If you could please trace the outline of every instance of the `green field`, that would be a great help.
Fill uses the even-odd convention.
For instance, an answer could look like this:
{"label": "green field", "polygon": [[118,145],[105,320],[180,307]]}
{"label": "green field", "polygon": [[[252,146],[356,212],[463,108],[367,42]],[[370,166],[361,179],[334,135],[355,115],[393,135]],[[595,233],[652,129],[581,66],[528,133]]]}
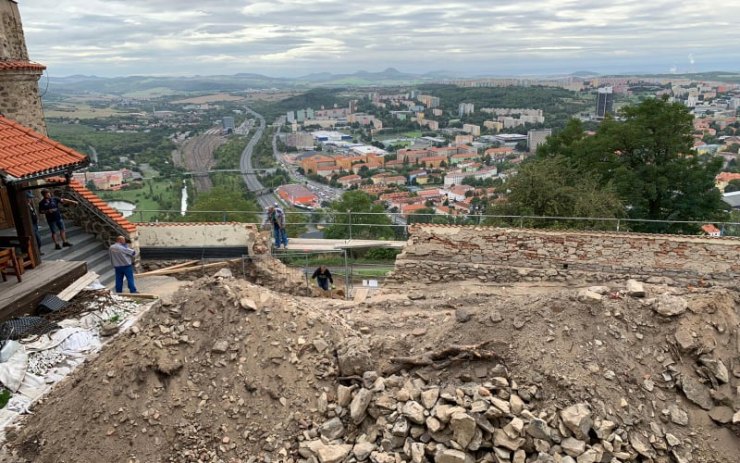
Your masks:
{"label": "green field", "polygon": [[144,212],[146,211],[169,210],[179,210],[180,194],[180,180],[156,179],[145,180],[143,188],[131,190],[109,191],[97,191],[96,194],[106,201],[115,200],[127,201],[137,205],[136,212],[128,219],[134,222],[148,222],[158,218],[160,213],[154,212]]}

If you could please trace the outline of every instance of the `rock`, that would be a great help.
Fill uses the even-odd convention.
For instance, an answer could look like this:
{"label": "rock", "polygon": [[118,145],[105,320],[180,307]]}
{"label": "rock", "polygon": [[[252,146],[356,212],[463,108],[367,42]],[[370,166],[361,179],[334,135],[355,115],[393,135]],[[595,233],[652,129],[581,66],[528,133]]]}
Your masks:
{"label": "rock", "polygon": [[629,296],[638,298],[642,298],[646,296],[646,293],[643,284],[633,279],[629,279],[626,283],[626,291]]}
{"label": "rock", "polygon": [[510,403],[497,397],[492,397],[491,400],[491,404],[498,409],[507,414],[511,413]]}
{"label": "rock", "polygon": [[665,437],[667,442],[670,447],[675,447],[680,445],[681,444],[681,440],[672,434],[670,433],[666,433]]}
{"label": "rock", "polygon": [[726,424],[731,422],[733,418],[733,410],[726,406],[720,406],[712,408],[709,412],[709,415],[712,420],[720,424]]}
{"label": "rock", "polygon": [[719,382],[724,383],[729,383],[729,373],[727,368],[723,362],[719,359],[716,359],[708,355],[704,355],[699,358],[699,363],[706,367],[714,376]]}
{"label": "rock", "polygon": [[587,289],[581,289],[577,295],[577,299],[582,302],[600,302],[602,299],[602,295],[591,291]]}
{"label": "rock", "polygon": [[337,445],[325,445],[316,449],[316,455],[318,458],[320,463],[338,463],[348,456],[353,447],[348,444],[341,444]]}
{"label": "rock", "polygon": [[409,432],[409,426],[408,421],[404,418],[399,418],[395,422],[391,431],[392,435],[405,438]]}
{"label": "rock", "polygon": [[453,432],[454,440],[463,448],[467,448],[474,438],[477,426],[474,418],[466,413],[459,412],[452,415],[450,422],[450,427]]}
{"label": "rock", "polygon": [[707,388],[697,380],[689,376],[684,376],[681,380],[681,387],[684,393],[689,400],[704,409],[709,410],[712,408],[713,404],[710,394]]}
{"label": "rock", "polygon": [[100,331],[100,335],[104,337],[112,336],[112,335],[116,334],[119,330],[119,326],[115,323],[110,322],[106,322],[101,325]]}
{"label": "rock", "polygon": [[603,296],[604,295],[609,294],[610,290],[610,288],[606,286],[592,286],[588,288],[587,289],[587,290],[593,293],[598,294]]}
{"label": "rock", "polygon": [[352,393],[352,388],[343,385],[339,385],[337,389],[337,404],[345,408],[351,402],[352,398],[351,391]]}
{"label": "rock", "polygon": [[573,433],[576,438],[581,439],[588,439],[588,433],[593,423],[591,418],[591,414],[588,405],[584,403],[579,403],[562,410],[560,414],[561,419],[566,427]]}
{"label": "rock", "polygon": [[419,328],[414,328],[411,333],[414,336],[418,337],[422,336],[426,334],[428,330],[424,327],[417,327]]}
{"label": "rock", "polygon": [[364,419],[366,415],[366,411],[372,399],[372,393],[367,389],[361,388],[354,397],[350,405],[350,415],[354,424],[360,424]]}
{"label": "rock", "polygon": [[362,375],[365,371],[372,370],[373,360],[366,342],[360,338],[356,337],[350,337],[338,343],[336,347],[337,361],[341,376]]}
{"label": "rock", "polygon": [[312,343],[317,352],[321,353],[325,351],[329,346],[329,344],[324,340],[320,338],[316,338],[318,339],[314,339]]}
{"label": "rock", "polygon": [[526,440],[523,438],[515,438],[513,439],[508,436],[504,430],[496,428],[494,432],[493,437],[494,437],[493,441],[495,446],[499,447],[503,447],[512,451],[515,451],[521,448],[524,444]]}
{"label": "rock", "polygon": [[503,321],[503,317],[500,312],[496,309],[493,309],[490,313],[489,318],[492,323],[499,323]]}
{"label": "rock", "polygon": [[653,308],[654,311],[661,315],[670,317],[682,314],[688,309],[688,304],[685,298],[668,294],[663,294],[658,297],[654,303]]}
{"label": "rock", "polygon": [[411,459],[412,463],[422,463],[424,460],[424,454],[425,452],[423,443],[416,442],[411,444],[410,448],[411,454]]}
{"label": "rock", "polygon": [[222,268],[212,276],[215,276],[213,277],[229,278],[233,277],[233,275],[230,269],[228,268]]}
{"label": "rock", "polygon": [[229,345],[227,341],[223,340],[220,340],[215,342],[212,348],[212,352],[221,353],[225,353],[228,349]]}
{"label": "rock", "polygon": [[678,346],[682,352],[688,352],[692,350],[696,347],[696,341],[692,334],[692,330],[687,326],[679,326],[674,334],[674,337]]}
{"label": "rock", "polygon": [[425,409],[422,405],[415,401],[409,401],[404,404],[402,411],[403,415],[407,417],[411,421],[417,424],[423,424],[425,420],[425,414],[424,416]]}
{"label": "rock", "polygon": [[560,444],[563,450],[570,456],[577,457],[582,454],[585,450],[586,444],[584,441],[580,440],[570,437],[569,437],[562,440]]}
{"label": "rock", "polygon": [[601,462],[602,453],[593,448],[590,448],[583,453],[577,457],[577,463],[594,463]]}
{"label": "rock", "polygon": [[673,423],[683,426],[687,426],[689,422],[688,414],[683,410],[675,403],[669,406],[668,409],[670,418]]}
{"label": "rock", "polygon": [[436,403],[438,399],[439,395],[439,388],[435,387],[435,388],[428,389],[424,391],[422,391],[420,399],[423,406],[428,410],[432,409]]}
{"label": "rock", "polygon": [[465,323],[469,321],[472,317],[470,313],[467,309],[460,307],[462,308],[457,308],[455,312],[455,317],[458,323]]}
{"label": "rock", "polygon": [[650,443],[649,439],[638,432],[631,432],[629,435],[629,441],[633,448],[641,455],[647,458],[654,459],[656,458],[657,454],[655,450]]}
{"label": "rock", "polygon": [[435,459],[435,463],[472,463],[475,461],[473,457],[461,451],[452,449],[444,450],[438,454]]}
{"label": "rock", "polygon": [[362,461],[366,460],[375,449],[377,447],[373,443],[367,442],[359,442],[354,445],[352,452],[354,456],[358,461]]}
{"label": "rock", "polygon": [[739,411],[735,413],[732,418],[732,424],[736,424],[740,423],[740,411]]}
{"label": "rock", "polygon": [[324,437],[330,440],[333,440],[343,436],[345,431],[344,426],[340,418],[336,417],[327,421],[321,425],[318,429],[319,434]]}
{"label": "rock", "polygon": [[515,415],[521,414],[524,409],[524,403],[519,396],[515,394],[511,394],[509,401],[510,405],[511,413]]}
{"label": "rock", "polygon": [[439,432],[443,427],[443,426],[437,418],[433,417],[428,417],[425,422],[427,428],[430,432],[435,433]]}
{"label": "rock", "polygon": [[239,304],[241,308],[250,311],[255,311],[259,310],[254,300],[245,297],[240,299]]}
{"label": "rock", "polygon": [[517,450],[514,454],[512,461],[512,463],[525,463],[526,459],[526,452],[523,450]]}
{"label": "rock", "polygon": [[526,428],[526,433],[535,439],[539,439],[549,441],[551,440],[551,429],[544,420],[535,418],[530,420],[530,421]]}

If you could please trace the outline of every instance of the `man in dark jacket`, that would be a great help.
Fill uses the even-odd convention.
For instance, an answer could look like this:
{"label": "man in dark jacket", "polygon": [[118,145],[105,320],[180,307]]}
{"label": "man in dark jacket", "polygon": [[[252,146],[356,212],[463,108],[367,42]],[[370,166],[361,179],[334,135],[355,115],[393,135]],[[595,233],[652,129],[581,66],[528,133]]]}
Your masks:
{"label": "man in dark jacket", "polygon": [[322,265],[316,269],[311,278],[316,280],[319,287],[325,291],[329,291],[329,284],[331,283],[333,289],[333,279],[331,273],[327,267]]}
{"label": "man in dark jacket", "polygon": [[[39,212],[45,215],[51,232],[52,241],[55,243],[55,249],[60,249],[64,246],[67,247],[72,245],[67,239],[65,226],[60,208],[64,204],[78,204],[75,201],[57,197],[52,197],[50,190],[42,190],[43,199],[39,202]],[[61,239],[62,244],[61,246],[57,238],[57,231]]]}

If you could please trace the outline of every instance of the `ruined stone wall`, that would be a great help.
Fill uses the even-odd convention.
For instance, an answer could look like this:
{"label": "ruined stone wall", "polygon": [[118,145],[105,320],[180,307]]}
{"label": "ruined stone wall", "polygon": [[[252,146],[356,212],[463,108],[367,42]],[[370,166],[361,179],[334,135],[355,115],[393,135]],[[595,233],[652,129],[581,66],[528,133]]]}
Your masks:
{"label": "ruined stone wall", "polygon": [[0,113],[13,120],[42,134],[46,135],[46,128],[38,84],[39,72],[17,70],[12,72],[6,71],[0,73]]}
{"label": "ruined stone wall", "polygon": [[475,279],[485,282],[520,281],[563,281],[577,279],[596,281],[619,277],[645,278],[654,277],[667,277],[679,280],[711,280],[721,284],[736,284],[740,279],[740,240],[731,238],[711,238],[673,235],[585,232],[573,232],[476,227],[421,225],[411,228],[411,237],[403,252],[397,258],[393,278],[398,281],[410,280],[431,282],[448,280]]}
{"label": "ruined stone wall", "polygon": [[18,6],[15,2],[6,0],[0,0],[0,59],[24,60],[28,60],[28,55],[21,22]]}

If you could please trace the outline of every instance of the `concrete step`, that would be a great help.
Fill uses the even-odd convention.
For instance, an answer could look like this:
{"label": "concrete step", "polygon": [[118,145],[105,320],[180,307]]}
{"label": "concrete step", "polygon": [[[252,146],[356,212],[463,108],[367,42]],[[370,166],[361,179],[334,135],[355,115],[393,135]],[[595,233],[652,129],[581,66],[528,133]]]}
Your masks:
{"label": "concrete step", "polygon": [[98,250],[102,248],[102,244],[95,239],[94,235],[78,235],[73,238],[71,237],[68,238],[72,246],[68,247],[63,247],[59,250],[55,249],[53,244],[49,245],[44,245],[42,240],[42,251],[44,255],[41,260],[64,260],[69,261],[80,260],[84,260],[89,256],[93,254]]}

